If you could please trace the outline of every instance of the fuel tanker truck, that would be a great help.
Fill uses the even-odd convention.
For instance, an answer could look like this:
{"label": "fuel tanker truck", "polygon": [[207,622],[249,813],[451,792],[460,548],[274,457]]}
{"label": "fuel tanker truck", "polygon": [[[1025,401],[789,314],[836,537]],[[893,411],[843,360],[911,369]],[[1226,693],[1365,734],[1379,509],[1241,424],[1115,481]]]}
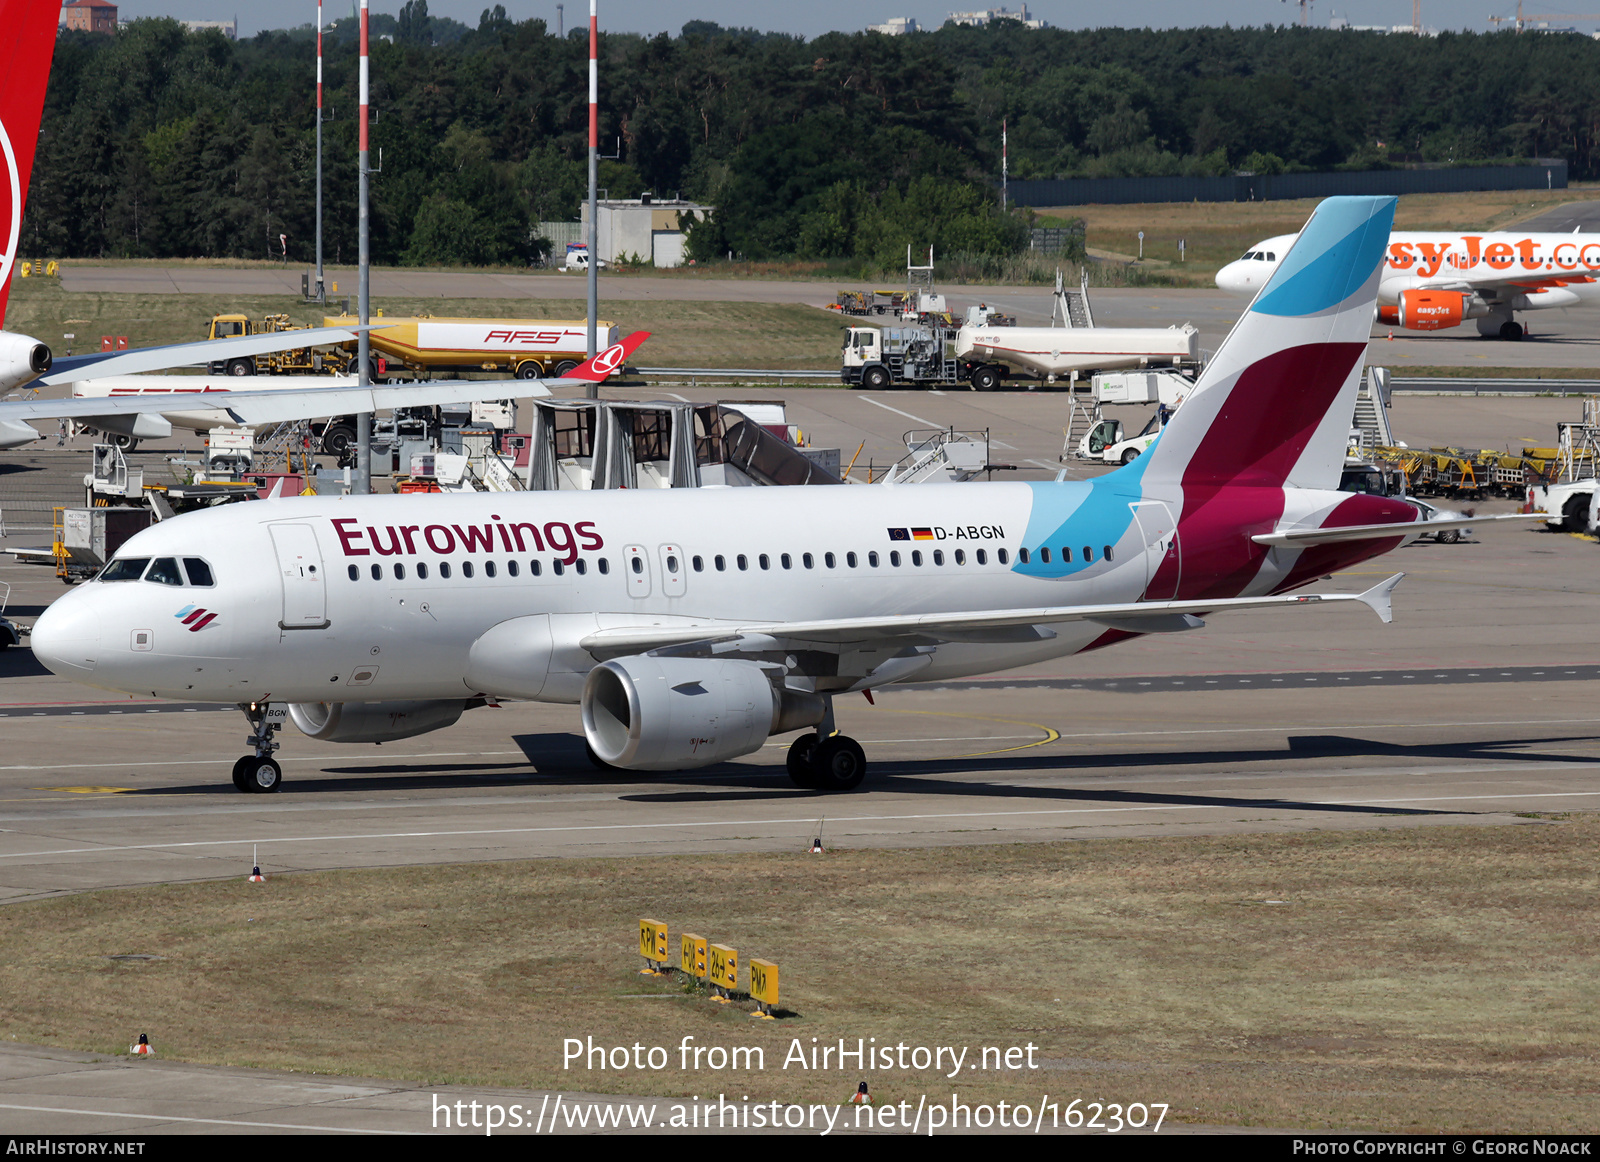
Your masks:
{"label": "fuel tanker truck", "polygon": [[[559,377],[584,362],[588,356],[586,320],[462,318],[422,316],[375,316],[369,340],[374,357],[385,363],[375,374],[388,377],[400,368],[420,378],[436,378],[445,373],[506,372],[523,379]],[[620,330],[615,322],[597,321],[597,345],[602,350],[620,341]],[[324,326],[354,326],[359,321],[352,315],[326,316]]]}

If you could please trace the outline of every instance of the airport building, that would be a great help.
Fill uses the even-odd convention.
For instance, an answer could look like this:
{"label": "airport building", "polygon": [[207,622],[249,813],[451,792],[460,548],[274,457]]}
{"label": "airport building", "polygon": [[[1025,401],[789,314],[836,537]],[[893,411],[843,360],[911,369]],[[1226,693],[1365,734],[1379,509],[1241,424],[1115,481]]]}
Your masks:
{"label": "airport building", "polygon": [[[677,267],[685,262],[686,231],[690,221],[707,219],[715,208],[679,199],[659,199],[648,192],[636,199],[606,199],[597,202],[596,247],[599,258],[610,264],[636,260],[652,262],[656,267]],[[582,239],[587,237],[588,206],[585,202],[582,208]]]}
{"label": "airport building", "polygon": [[58,27],[66,29],[111,34],[116,31],[118,7],[104,0],[72,0],[61,7]]}

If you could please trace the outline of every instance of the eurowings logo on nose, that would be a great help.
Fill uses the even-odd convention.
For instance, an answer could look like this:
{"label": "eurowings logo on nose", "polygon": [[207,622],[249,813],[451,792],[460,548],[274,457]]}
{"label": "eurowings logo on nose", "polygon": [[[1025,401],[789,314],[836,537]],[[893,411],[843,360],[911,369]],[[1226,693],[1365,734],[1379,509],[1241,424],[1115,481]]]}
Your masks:
{"label": "eurowings logo on nose", "polygon": [[193,605],[188,605],[173,615],[192,632],[197,632],[203,629],[216,619],[217,614]]}

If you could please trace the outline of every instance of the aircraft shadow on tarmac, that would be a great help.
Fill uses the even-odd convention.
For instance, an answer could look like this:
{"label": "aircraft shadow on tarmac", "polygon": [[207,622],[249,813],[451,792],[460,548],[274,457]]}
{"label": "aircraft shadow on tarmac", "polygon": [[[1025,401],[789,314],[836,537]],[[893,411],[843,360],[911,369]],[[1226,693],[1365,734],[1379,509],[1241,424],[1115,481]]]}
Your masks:
{"label": "aircraft shadow on tarmac", "polygon": [[[0,678],[52,677],[51,672],[38,661],[31,650],[24,647],[13,646],[0,651]],[[14,610],[19,613],[24,611]]]}
{"label": "aircraft shadow on tarmac", "polygon": [[[1228,778],[1228,771],[1314,755],[1384,757],[1403,761],[1436,760],[1600,764],[1600,757],[1592,759],[1515,748],[1600,741],[1594,736],[1416,744],[1397,744],[1336,735],[1290,736],[1287,746],[1112,754],[1037,756],[1006,755],[876,763],[862,790],[1040,801],[1292,809],[1339,814],[1405,816],[1460,815],[1463,811],[1406,808],[1387,803],[1331,803],[1242,795],[1210,795],[1106,788],[1037,786],[1007,781],[1007,776],[1085,773],[1093,778],[1109,772],[1165,767],[1220,766],[1219,778]],[[282,787],[285,795],[563,786],[616,788],[619,783],[638,783],[641,789],[618,796],[625,802],[685,805],[822,798],[820,793],[793,787],[782,768],[723,764],[682,773],[601,771],[589,764],[580,735],[550,733],[515,737],[526,758],[494,762],[410,762],[330,766],[303,775],[291,770]],[[124,796],[234,793],[225,784],[225,764],[219,763],[217,779],[194,785],[144,788],[123,792]]]}

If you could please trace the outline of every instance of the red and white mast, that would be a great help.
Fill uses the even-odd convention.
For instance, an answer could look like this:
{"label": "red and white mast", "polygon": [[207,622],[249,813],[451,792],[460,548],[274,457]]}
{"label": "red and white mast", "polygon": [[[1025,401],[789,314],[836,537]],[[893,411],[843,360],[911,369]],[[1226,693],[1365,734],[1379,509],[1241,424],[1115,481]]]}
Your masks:
{"label": "red and white mast", "polygon": [[[597,199],[598,97],[597,64],[598,35],[597,26],[597,0],[590,0],[589,49],[588,198],[587,268],[587,356],[592,359],[598,351],[597,340],[598,292]],[[591,398],[598,398],[598,384],[587,385],[586,395]]]}
{"label": "red and white mast", "polygon": [[[358,151],[359,321],[363,326],[358,336],[358,385],[365,389],[370,383],[369,365],[370,353],[369,335],[364,326],[369,320],[369,150],[368,127],[369,91],[369,0],[361,0],[360,9],[359,50],[359,128]],[[363,412],[357,415],[357,447],[351,491],[362,495],[370,492],[372,413]]]}

